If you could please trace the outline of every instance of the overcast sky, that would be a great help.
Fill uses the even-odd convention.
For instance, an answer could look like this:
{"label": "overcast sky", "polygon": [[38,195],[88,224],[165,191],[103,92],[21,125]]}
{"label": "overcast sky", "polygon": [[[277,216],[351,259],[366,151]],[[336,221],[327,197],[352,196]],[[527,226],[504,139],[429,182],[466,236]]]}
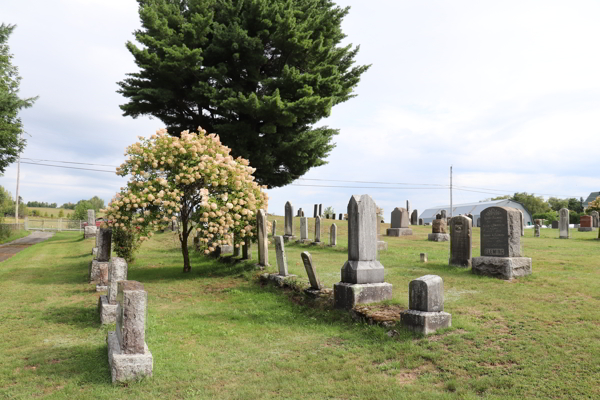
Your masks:
{"label": "overcast sky", "polygon": [[[282,215],[286,200],[311,213],[314,202],[334,207],[336,212],[345,212],[350,195],[369,193],[385,211],[387,221],[394,207],[404,206],[407,199],[420,211],[432,206],[449,204],[449,190],[440,186],[449,184],[449,167],[453,165],[455,184],[464,190],[454,190],[454,204],[474,202],[501,194],[511,194],[517,191],[548,195],[586,197],[590,192],[600,190],[596,149],[600,148],[600,54],[598,50],[600,1],[459,1],[337,0],[338,5],[352,7],[342,26],[348,43],[359,44],[358,64],[373,64],[356,89],[357,97],[334,108],[331,117],[318,123],[341,130],[327,165],[314,169],[293,185],[269,191],[269,212]],[[40,95],[33,108],[20,112],[29,141],[23,157],[28,159],[57,160],[117,166],[123,161],[124,147],[136,141],[137,135],[148,136],[163,125],[158,119],[122,117],[119,105],[127,101],[116,92],[118,81],[137,69],[124,44],[140,25],[135,0],[1,0],[0,22],[18,25],[8,43],[22,77],[21,97]],[[112,173],[21,164],[21,195],[26,201],[73,202],[97,195],[108,201],[125,181]],[[0,179],[0,185],[15,194],[17,171],[13,164]],[[84,168],[114,170],[110,167],[78,165]],[[295,185],[359,186],[363,188],[304,186]],[[366,184],[335,181],[381,182]],[[381,183],[406,183],[410,185],[385,185]]]}

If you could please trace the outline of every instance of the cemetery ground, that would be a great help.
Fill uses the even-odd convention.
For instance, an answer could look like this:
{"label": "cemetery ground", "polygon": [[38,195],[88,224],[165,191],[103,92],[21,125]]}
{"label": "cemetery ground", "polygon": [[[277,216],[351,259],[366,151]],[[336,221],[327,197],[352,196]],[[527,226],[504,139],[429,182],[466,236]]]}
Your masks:
{"label": "cemetery ground", "polygon": [[[0,263],[0,323],[0,398],[20,399],[39,398],[155,399],[217,398],[222,399],[324,399],[520,399],[524,398],[585,399],[600,398],[600,250],[596,232],[570,231],[572,239],[558,240],[558,230],[543,229],[539,239],[528,229],[522,241],[525,255],[533,259],[533,275],[512,281],[476,276],[467,269],[448,266],[448,242],[427,242],[431,226],[412,226],[414,236],[381,237],[388,242],[388,250],[379,254],[389,283],[394,284],[391,304],[407,309],[409,281],[427,274],[440,275],[444,281],[446,311],[452,314],[452,327],[424,338],[397,327],[387,328],[354,322],[347,312],[332,309],[322,302],[315,302],[294,291],[260,283],[256,268],[257,250],[254,244],[252,261],[235,263],[207,258],[192,252],[192,273],[183,274],[179,242],[170,231],[144,244],[129,268],[129,279],[142,282],[148,293],[147,344],[154,357],[154,377],[123,385],[112,386],[107,354],[106,335],[115,325],[101,327],[97,310],[98,294],[86,280],[94,239],[83,240],[81,233],[63,232]],[[329,288],[340,279],[340,269],[347,258],[347,222],[323,220],[322,237],[327,244],[330,223],[338,225],[338,246],[334,248],[286,243],[289,272],[307,281],[299,253],[310,251],[321,281]],[[269,245],[269,272],[276,272],[274,244]],[[479,228],[474,229],[473,256],[479,256]],[[278,220],[278,235],[283,233],[283,217],[268,217]],[[419,262],[420,252],[427,252],[429,263]],[[314,219],[310,219],[309,238],[314,235]],[[299,218],[294,218],[295,234],[299,236]]]}

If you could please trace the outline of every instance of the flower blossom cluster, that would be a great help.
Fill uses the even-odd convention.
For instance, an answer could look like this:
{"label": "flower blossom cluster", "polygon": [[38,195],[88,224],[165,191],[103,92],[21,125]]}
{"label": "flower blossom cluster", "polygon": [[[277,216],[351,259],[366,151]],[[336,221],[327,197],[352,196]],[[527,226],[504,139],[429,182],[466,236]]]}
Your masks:
{"label": "flower blossom cluster", "polygon": [[128,147],[125,154],[126,160],[117,170],[117,176],[131,176],[128,182],[106,207],[108,225],[116,229],[124,229],[136,234],[140,242],[147,240],[157,231],[165,229],[171,221],[180,220],[189,231],[195,232],[205,253],[213,251],[217,245],[234,244],[238,245],[245,236],[256,236],[256,215],[259,209],[267,209],[268,198],[262,187],[255,182],[253,175],[255,169],[249,166],[249,162],[242,158],[233,158],[230,154],[230,149],[221,144],[219,137],[214,134],[208,134],[200,128],[198,132],[183,131],[179,138],[171,136],[162,128],[149,138],[139,137],[139,141]]}

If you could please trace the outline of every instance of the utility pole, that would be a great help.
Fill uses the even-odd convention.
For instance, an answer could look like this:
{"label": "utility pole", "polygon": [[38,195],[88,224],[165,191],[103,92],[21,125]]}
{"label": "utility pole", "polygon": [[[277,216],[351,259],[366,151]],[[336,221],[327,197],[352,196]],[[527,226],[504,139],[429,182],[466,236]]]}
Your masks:
{"label": "utility pole", "polygon": [[452,166],[450,166],[450,216],[452,219],[453,215],[453,210],[452,187]]}
{"label": "utility pole", "polygon": [[[17,184],[16,188],[15,215],[15,221],[18,226],[19,221],[19,217],[18,213],[19,209],[19,190],[20,170],[20,152],[18,157],[17,164]],[[19,136],[19,143],[22,139],[22,131]]]}

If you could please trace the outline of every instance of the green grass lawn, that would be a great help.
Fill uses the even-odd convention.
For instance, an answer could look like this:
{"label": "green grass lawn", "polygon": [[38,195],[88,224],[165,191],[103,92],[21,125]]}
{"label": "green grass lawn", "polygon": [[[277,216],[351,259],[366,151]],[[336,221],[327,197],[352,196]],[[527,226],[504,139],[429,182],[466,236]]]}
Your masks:
{"label": "green grass lawn", "polygon": [[[452,313],[453,327],[430,337],[420,337],[397,327],[399,335],[389,338],[388,329],[353,322],[346,312],[337,311],[272,286],[259,284],[253,262],[230,263],[192,255],[192,273],[183,274],[179,243],[171,233],[162,234],[142,246],[136,261],[130,265],[129,278],[144,283],[148,294],[147,343],[154,357],[154,377],[126,385],[112,386],[107,358],[106,333],[115,326],[101,327],[96,307],[98,295],[86,281],[93,239],[83,240],[80,233],[62,232],[45,242],[31,247],[0,264],[0,335],[0,398],[199,399],[325,399],[520,399],[524,398],[587,399],[600,398],[600,245],[595,232],[573,232],[570,240],[557,240],[558,230],[543,229],[541,238],[533,238],[533,230],[527,230],[523,243],[525,255],[533,259],[533,276],[510,282],[472,275],[469,270],[447,266],[448,243],[427,242],[430,227],[414,227],[412,237],[386,238],[390,249],[379,256],[386,269],[386,281],[394,285],[393,303],[407,307],[409,281],[425,274],[440,274],[445,284],[445,311]],[[299,252],[310,251],[321,279],[328,287],[339,280],[340,269],[346,259],[346,221],[334,221],[338,226],[338,248],[288,244],[286,248],[290,272],[306,280]],[[474,256],[479,256],[479,229],[474,230]],[[274,248],[270,246],[271,273],[276,271]],[[323,238],[328,241],[329,226],[333,221],[323,223]],[[420,252],[428,253],[429,263],[419,263]],[[283,233],[283,217],[269,217],[278,220],[279,235]],[[295,229],[299,236],[299,218],[295,218]]]}
{"label": "green grass lawn", "polygon": [[8,236],[4,238],[0,238],[0,244],[2,244],[10,242],[18,239],[24,237],[28,236],[31,232],[26,230],[21,229],[23,230],[12,231],[9,236]]}

